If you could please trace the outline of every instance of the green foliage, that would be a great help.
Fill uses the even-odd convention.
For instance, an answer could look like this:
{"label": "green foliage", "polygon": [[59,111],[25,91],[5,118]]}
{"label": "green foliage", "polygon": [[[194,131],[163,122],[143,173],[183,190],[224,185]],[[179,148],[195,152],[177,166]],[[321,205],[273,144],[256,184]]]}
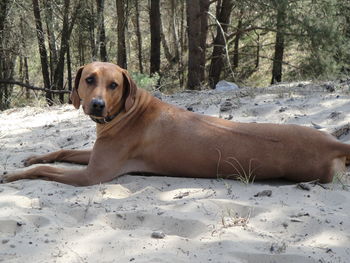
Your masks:
{"label": "green foliage", "polygon": [[301,61],[300,68],[300,72],[302,76],[306,77],[308,76],[314,78],[324,78],[337,77],[341,71],[341,66],[343,58],[339,57],[340,54],[344,48],[344,39],[340,29],[341,20],[335,19],[339,10],[334,1],[321,1],[316,5],[311,6],[307,9],[309,12],[308,16],[303,17],[299,26],[305,34],[305,36],[299,38],[300,45],[304,50],[308,50],[308,55]]}
{"label": "green foliage", "polygon": [[154,90],[154,87],[158,85],[157,84],[160,78],[159,74],[154,74],[151,76],[149,76],[149,75],[137,72],[135,72],[131,74],[133,79],[139,88],[142,88],[149,91]]}
{"label": "green foliage", "polygon": [[[285,52],[283,60],[283,81],[289,81],[308,79],[334,79],[350,73],[350,2],[347,0],[320,0],[316,1],[302,0],[282,0],[288,7],[286,11],[286,21],[284,26],[285,38]],[[276,32],[273,31],[276,25],[275,15],[277,10],[279,1],[275,0],[262,0],[254,1],[238,0],[244,3],[243,23],[245,28],[254,27],[259,27],[259,30],[248,31],[240,38],[240,61],[239,66],[236,70],[236,81],[246,83],[249,85],[256,85],[267,84],[269,80],[273,55],[274,39]],[[256,52],[258,44],[260,47],[260,62],[258,68],[254,68],[256,60]],[[231,54],[233,48],[231,43]]]}
{"label": "green foliage", "polygon": [[[283,81],[291,81],[307,79],[334,79],[350,74],[350,0],[235,0],[226,37],[229,55],[223,59],[225,65],[220,77],[243,85],[266,86],[270,81],[275,48],[277,22],[276,15],[281,5],[287,6],[284,30]],[[126,9],[126,38],[128,70],[139,87],[150,90],[156,86],[164,92],[172,92],[186,89],[188,58],[187,25],[186,16],[186,0],[177,1],[163,0],[161,9],[162,31],[161,68],[159,75],[149,76],[138,71],[149,72],[150,50],[150,30],[148,1],[138,1],[140,12],[136,12],[135,5],[130,2]],[[8,7],[5,19],[0,20],[5,23],[0,35],[0,79],[10,78],[24,82],[24,58],[28,59],[29,84],[43,88],[42,73],[32,2],[23,0],[11,1],[6,0]],[[72,73],[82,65],[98,59],[98,27],[99,23],[95,0],[86,0],[81,3],[69,43]],[[47,19],[49,12],[48,1],[40,1],[40,5],[46,48],[53,68],[56,64],[52,51],[61,49],[63,1],[59,0],[52,3],[54,10],[51,19]],[[117,59],[118,44],[116,8],[115,1],[105,1],[104,18],[108,60],[115,63]],[[25,92],[18,92],[17,86],[11,94],[12,86],[0,91],[0,104],[9,105],[28,105],[32,102],[40,101],[44,93],[31,93],[29,100],[25,96]],[[208,79],[214,37],[216,33],[216,24],[210,18],[207,37],[205,79],[202,84],[203,89]],[[233,69],[235,73],[232,77],[233,56],[238,53],[235,47],[237,34],[239,35],[238,56],[238,65]],[[137,49],[136,25],[139,20],[142,43],[140,49]],[[211,1],[209,12],[215,17],[218,1]],[[56,47],[49,47],[49,23],[52,27],[50,36],[54,36]],[[78,1],[71,1],[70,15],[71,16]],[[169,48],[170,58],[165,56],[165,44]],[[69,75],[65,71],[65,83]]]}

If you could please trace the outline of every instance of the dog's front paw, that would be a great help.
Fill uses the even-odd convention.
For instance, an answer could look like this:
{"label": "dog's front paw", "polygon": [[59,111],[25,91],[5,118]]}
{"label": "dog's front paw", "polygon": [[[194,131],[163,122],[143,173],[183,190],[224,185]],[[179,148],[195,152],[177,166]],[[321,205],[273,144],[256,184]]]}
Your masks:
{"label": "dog's front paw", "polygon": [[26,159],[22,161],[24,166],[27,167],[34,164],[40,163],[44,163],[45,162],[41,159],[37,157],[39,156],[32,156],[30,157],[29,157]]}
{"label": "dog's front paw", "polygon": [[18,180],[16,174],[10,174],[6,171],[4,171],[0,176],[0,184],[4,184],[12,182]]}
{"label": "dog's front paw", "polygon": [[23,179],[27,179],[27,177],[26,173],[22,172],[16,173],[11,172],[10,174],[6,171],[4,171],[0,176],[0,184],[8,183],[11,182]]}
{"label": "dog's front paw", "polygon": [[7,171],[6,171],[2,172],[2,173],[0,177],[0,184],[6,183],[7,182],[6,177],[7,173],[8,175]]}

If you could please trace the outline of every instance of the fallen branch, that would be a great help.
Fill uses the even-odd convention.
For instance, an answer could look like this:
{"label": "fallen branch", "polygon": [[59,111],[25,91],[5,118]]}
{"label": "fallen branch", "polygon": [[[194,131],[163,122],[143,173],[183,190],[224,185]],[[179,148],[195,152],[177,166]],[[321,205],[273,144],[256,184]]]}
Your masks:
{"label": "fallen branch", "polygon": [[[67,90],[51,90],[44,88],[42,88],[34,86],[24,83],[17,81],[12,80],[8,80],[4,79],[6,80],[0,80],[0,84],[8,84],[21,86],[27,88],[25,89],[37,90],[46,92],[57,93],[55,94],[65,93],[69,94],[71,92]],[[2,87],[1,85],[0,88]]]}

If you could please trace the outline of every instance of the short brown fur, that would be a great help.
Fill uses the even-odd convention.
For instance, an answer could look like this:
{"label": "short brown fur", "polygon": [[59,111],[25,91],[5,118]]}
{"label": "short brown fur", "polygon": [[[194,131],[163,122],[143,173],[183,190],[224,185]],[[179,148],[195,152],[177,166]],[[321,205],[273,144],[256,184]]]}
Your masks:
{"label": "short brown fur", "polygon": [[[346,156],[350,156],[350,146],[338,141],[330,135],[314,129],[295,125],[239,123],[189,112],[158,100],[145,91],[136,87],[126,70],[110,63],[94,62],[79,69],[71,96],[72,102],[77,109],[82,104],[84,113],[91,115],[89,105],[93,98],[100,97],[105,103],[102,118],[119,113],[112,121],[104,124],[97,124],[97,138],[92,151],[62,150],[48,154],[28,158],[25,162],[27,166],[38,163],[48,163],[59,161],[87,164],[87,168],[80,170],[69,170],[47,166],[40,166],[21,172],[5,175],[3,181],[8,182],[23,179],[33,179],[40,178],[73,185],[91,185],[109,181],[123,174],[134,172],[145,172],[169,176],[215,178],[233,178],[249,174],[256,180],[282,178],[296,182],[318,180],[323,183],[331,182],[334,175],[345,171]],[[94,85],[87,84],[86,79],[94,75]],[[108,89],[111,82],[119,84],[116,89]]]}

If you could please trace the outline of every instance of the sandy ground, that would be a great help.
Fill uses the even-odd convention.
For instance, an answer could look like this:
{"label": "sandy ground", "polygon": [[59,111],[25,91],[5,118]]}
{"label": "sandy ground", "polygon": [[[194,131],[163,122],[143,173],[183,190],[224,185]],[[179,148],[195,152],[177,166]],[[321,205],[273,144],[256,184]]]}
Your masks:
{"label": "sandy ground", "polygon": [[[350,193],[346,177],[342,183],[337,182],[323,186],[316,184],[306,184],[308,190],[302,189],[298,185],[284,181],[260,182],[247,185],[241,182],[230,180],[191,179],[159,177],[131,176],[127,175],[105,184],[87,187],[74,187],[58,183],[38,180],[24,180],[0,185],[0,262],[260,262],[350,262]],[[326,85],[312,85],[305,82],[293,85],[282,85],[258,91],[246,88],[236,92],[218,92],[212,91],[186,92],[169,96],[157,94],[167,101],[194,111],[237,121],[254,122],[295,123],[323,129],[334,133],[343,141],[350,143],[349,127],[350,119],[350,97],[347,84],[336,84],[336,92],[329,92]],[[0,172],[24,169],[20,161],[31,155],[44,153],[62,148],[73,149],[87,149],[92,147],[95,138],[94,123],[80,111],[75,111],[71,105],[47,108],[23,108],[11,109],[0,113]],[[82,167],[78,165],[54,164],[61,167]]]}

